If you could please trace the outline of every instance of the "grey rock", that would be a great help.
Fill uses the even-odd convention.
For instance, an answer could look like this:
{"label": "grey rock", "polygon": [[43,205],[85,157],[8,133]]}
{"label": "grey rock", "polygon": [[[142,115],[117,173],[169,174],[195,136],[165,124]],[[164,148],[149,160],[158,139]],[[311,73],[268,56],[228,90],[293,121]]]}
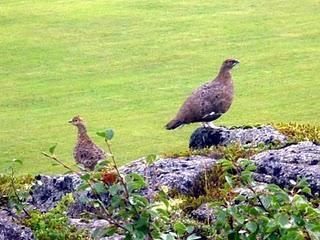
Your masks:
{"label": "grey rock", "polygon": [[29,203],[30,203],[39,210],[43,212],[49,211],[51,209],[56,206],[56,204],[60,201],[62,197],[68,193],[74,192],[79,184],[81,183],[81,179],[75,174],[66,174],[68,175],[48,176],[42,176],[40,175],[35,177],[36,181],[30,192],[31,196],[31,199],[29,199]]}
{"label": "grey rock", "polygon": [[147,180],[149,185],[147,195],[151,196],[159,190],[161,186],[167,186],[171,190],[175,190],[177,193],[189,195],[198,196],[204,191],[201,181],[204,175],[205,171],[209,171],[212,165],[216,163],[216,159],[199,156],[190,156],[192,157],[169,158],[159,160],[147,167],[146,168],[145,160],[141,159],[133,162],[132,163],[121,168],[122,173],[129,173],[133,172],[138,173],[145,176]]}
{"label": "grey rock", "polygon": [[34,238],[33,234],[31,230],[31,229],[14,222],[14,219],[8,215],[5,211],[0,211],[0,240],[33,240]]}
{"label": "grey rock", "polygon": [[[100,228],[106,229],[110,225],[108,221],[101,219],[93,219],[85,222],[81,219],[75,219],[71,218],[70,220],[70,224],[74,225],[78,228],[76,229],[82,229],[87,230],[91,233],[89,234],[94,234],[92,233]],[[126,237],[125,236],[116,234],[111,237],[99,237],[100,240],[122,240]]]}
{"label": "grey rock", "polygon": [[121,240],[125,239],[125,236],[116,234],[114,236],[101,238],[101,240]]}
{"label": "grey rock", "polygon": [[319,194],[320,192],[320,146],[312,142],[305,141],[307,142],[301,142],[297,144],[288,146],[279,150],[270,150],[253,156],[252,159],[258,167],[254,176],[255,180],[267,183],[274,183],[282,187],[291,188],[290,179],[295,181],[299,178],[305,178],[309,183],[313,192]]}
{"label": "grey rock", "polygon": [[[94,214],[95,213],[99,214],[95,208],[90,204],[84,203],[81,200],[82,196],[83,197],[90,199],[97,199],[97,195],[93,194],[91,190],[85,190],[87,191],[74,192],[73,194],[75,201],[75,203],[71,204],[69,208],[67,213],[69,217],[75,218],[80,217],[81,214],[86,213],[90,213]],[[105,206],[109,206],[110,202],[109,203],[110,198],[110,194],[108,193],[104,193],[99,195],[100,198],[103,203],[104,201]]]}
{"label": "grey rock", "polygon": [[189,147],[193,149],[201,149],[213,146],[220,145],[226,146],[235,142],[239,142],[241,145],[245,145],[253,147],[257,146],[261,143],[265,144],[278,143],[285,144],[287,140],[286,136],[280,133],[275,129],[271,126],[267,125],[268,126],[253,127],[235,128],[217,127],[219,128],[201,127],[194,131],[190,138]]}
{"label": "grey rock", "polygon": [[191,212],[191,217],[192,217],[197,220],[202,222],[211,223],[216,219],[214,214],[214,210],[208,206],[208,203],[205,203],[200,206],[200,207],[196,209]]}

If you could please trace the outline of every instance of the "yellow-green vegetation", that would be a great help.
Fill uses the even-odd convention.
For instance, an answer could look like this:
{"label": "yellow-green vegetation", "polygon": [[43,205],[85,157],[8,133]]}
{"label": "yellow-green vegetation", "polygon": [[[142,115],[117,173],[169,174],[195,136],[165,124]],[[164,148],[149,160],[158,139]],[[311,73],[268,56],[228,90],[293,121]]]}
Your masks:
{"label": "yellow-green vegetation", "polygon": [[97,1],[38,0],[34,1],[2,0],[0,4],[0,85],[1,89],[0,102],[0,172],[4,169],[12,158],[19,158],[25,161],[25,165],[19,169],[18,173],[46,173],[61,172],[62,168],[53,168],[39,153],[54,143],[59,142],[57,150],[68,163],[72,163],[72,152],[76,130],[66,122],[78,113],[87,121],[90,135],[96,140],[95,131],[110,127],[117,130],[114,149],[122,164],[149,153],[162,153],[186,150],[188,139],[196,124],[171,132],[165,131],[163,126],[173,116],[184,99],[196,87],[215,76],[222,61],[229,56],[238,58],[242,62],[233,72],[236,89],[235,101],[229,112],[216,123],[231,125],[294,121],[315,124],[320,117],[318,108],[320,84],[317,80],[319,65],[317,57],[320,53],[319,5],[317,0],[305,0],[279,1],[275,0],[177,1],[166,0],[152,1],[121,0]]}
{"label": "yellow-green vegetation", "polygon": [[31,186],[33,181],[34,181],[34,177],[31,175],[22,175],[18,177],[13,176],[9,175],[1,175],[0,173],[0,207],[4,206],[8,204],[10,198],[16,198],[15,194],[17,193],[21,197],[24,193],[29,192]]}
{"label": "yellow-green vegetation", "polygon": [[289,141],[291,142],[308,141],[312,141],[318,143],[320,143],[320,126],[316,126],[308,124],[288,123],[281,123],[277,124],[274,124],[274,127],[278,129],[281,133],[287,136]]}

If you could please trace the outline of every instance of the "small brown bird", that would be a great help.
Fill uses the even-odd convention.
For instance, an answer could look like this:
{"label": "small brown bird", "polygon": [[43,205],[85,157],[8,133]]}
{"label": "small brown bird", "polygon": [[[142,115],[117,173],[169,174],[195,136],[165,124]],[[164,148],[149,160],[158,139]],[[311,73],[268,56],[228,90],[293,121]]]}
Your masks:
{"label": "small brown bird", "polygon": [[180,109],[175,118],[166,125],[166,129],[171,130],[176,128],[182,125],[197,122],[202,122],[205,126],[210,125],[210,122],[217,119],[224,114],[228,110],[231,105],[233,98],[234,93],[233,82],[231,75],[231,69],[240,62],[235,59],[226,59],[223,63],[217,76],[215,79],[201,86],[197,89],[189,96]]}
{"label": "small brown bird", "polygon": [[74,149],[74,155],[75,161],[79,164],[85,165],[83,166],[88,169],[93,170],[98,161],[101,160],[106,159],[106,155],[104,151],[96,145],[93,142],[88,135],[87,132],[85,124],[82,118],[78,116],[76,116],[70,120],[69,119],[69,123],[70,123],[78,128],[78,134],[77,143]]}

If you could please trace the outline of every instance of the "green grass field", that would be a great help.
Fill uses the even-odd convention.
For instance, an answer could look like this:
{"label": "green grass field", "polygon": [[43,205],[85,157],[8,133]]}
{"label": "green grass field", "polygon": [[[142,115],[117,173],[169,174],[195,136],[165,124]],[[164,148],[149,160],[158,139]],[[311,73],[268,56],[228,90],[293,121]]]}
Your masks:
{"label": "green grass field", "polygon": [[170,1],[135,1],[131,0],[113,1],[92,0],[84,1],[56,0],[42,1],[2,0],[0,4],[0,170],[1,173],[13,158],[23,159],[25,163],[20,169],[20,173],[45,173],[62,172],[62,168],[52,167],[50,162],[42,157],[39,153],[58,142],[57,153],[69,163],[73,163],[72,152],[76,136],[75,128],[66,122],[75,115],[80,114],[87,122],[89,133],[103,147],[103,140],[95,135],[96,131],[111,127],[117,132],[112,146],[121,164],[151,153],[159,154],[187,149],[189,135],[199,125],[195,124],[173,131],[165,131],[163,127],[174,115],[187,95],[199,85],[215,76],[222,61],[229,56],[238,58],[242,63],[232,71],[236,88],[235,102],[229,112],[219,120],[216,124],[231,125],[293,121],[317,124],[320,116],[319,106],[320,96],[319,60],[320,50],[320,5],[318,0],[282,0]]}

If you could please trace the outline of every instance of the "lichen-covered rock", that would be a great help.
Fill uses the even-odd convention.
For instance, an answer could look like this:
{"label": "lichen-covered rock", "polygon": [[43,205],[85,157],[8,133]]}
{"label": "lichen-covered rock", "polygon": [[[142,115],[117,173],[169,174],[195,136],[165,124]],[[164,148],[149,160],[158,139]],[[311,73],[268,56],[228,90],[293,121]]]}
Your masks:
{"label": "lichen-covered rock", "polygon": [[128,173],[134,172],[145,176],[149,184],[148,189],[148,195],[152,195],[159,190],[161,186],[167,186],[171,190],[175,190],[177,193],[190,195],[197,196],[203,192],[203,186],[201,182],[204,176],[205,171],[209,171],[211,166],[217,161],[212,158],[203,157],[199,156],[192,156],[190,157],[184,157],[172,159],[172,158],[161,159],[157,161],[149,166],[146,166],[144,158],[133,162],[132,163],[121,168],[121,172]]}
{"label": "lichen-covered rock", "polygon": [[[96,212],[96,210],[91,204],[85,203],[80,199],[84,198],[97,200],[97,195],[93,194],[91,190],[86,190],[84,191],[78,191],[73,193],[74,198],[75,202],[71,204],[69,208],[67,213],[69,217],[75,218],[80,217],[83,213],[87,212],[94,213]],[[102,202],[104,202],[105,206],[109,206],[110,202],[110,195],[107,191],[106,193],[100,194],[99,196]]]}
{"label": "lichen-covered rock", "polygon": [[3,211],[0,211],[0,240],[33,240],[34,238],[32,231],[28,228],[19,224],[15,223],[11,217],[7,215],[7,213]]}
{"label": "lichen-covered rock", "polygon": [[[102,219],[93,219],[85,221],[84,221],[81,219],[74,219],[72,218],[69,220],[72,225],[76,226],[77,229],[81,229],[86,230],[90,232],[90,234],[92,234],[96,231],[99,231],[99,229],[106,229],[111,224],[107,221]],[[122,240],[126,237],[125,236],[116,234],[111,237],[100,237],[97,239],[104,240]],[[103,233],[103,232],[104,231],[100,232]]]}
{"label": "lichen-covered rock", "polygon": [[277,184],[282,187],[290,187],[290,179],[295,181],[299,178],[306,178],[310,185],[313,192],[320,194],[320,146],[312,142],[301,142],[297,144],[288,146],[282,149],[263,152],[252,157],[252,159],[258,167],[253,177],[258,181]]}
{"label": "lichen-covered rock", "polygon": [[242,145],[247,145],[252,147],[257,146],[261,143],[266,144],[275,143],[279,143],[283,144],[286,143],[287,137],[282,134],[272,127],[267,125],[268,126],[251,127],[237,128],[233,128],[217,127],[219,128],[201,127],[194,131],[190,138],[189,147],[193,149],[201,149],[213,146],[220,145],[225,146],[238,141]]}
{"label": "lichen-covered rock", "polygon": [[200,207],[196,209],[191,212],[191,216],[195,219],[201,222],[211,223],[212,222],[216,219],[213,208],[210,208],[208,205],[208,203],[205,203],[200,206]]}
{"label": "lichen-covered rock", "polygon": [[[149,187],[141,192],[143,193],[151,198],[159,191],[161,186],[167,186],[169,190],[173,190],[177,193],[197,196],[203,193],[203,179],[205,171],[209,171],[211,166],[216,162],[216,159],[199,156],[192,156],[192,157],[160,159],[151,165],[147,166],[144,159],[140,159],[120,168],[121,173],[137,173],[145,176]],[[60,176],[37,176],[37,181],[31,192],[32,197],[29,201],[32,205],[41,211],[45,212],[55,207],[62,197],[68,193],[73,192],[75,199],[75,203],[71,205],[68,211],[68,215],[76,219],[83,211],[93,211],[92,206],[82,203],[80,199],[84,195],[89,198],[96,198],[90,191],[85,191],[77,192],[75,191],[81,180],[78,175],[72,174],[68,175]],[[108,204],[109,197],[108,192],[102,196],[103,201]]]}
{"label": "lichen-covered rock", "polygon": [[69,175],[47,176],[36,176],[36,181],[30,193],[32,198],[28,201],[40,211],[45,212],[51,209],[56,206],[56,204],[60,201],[62,197],[68,193],[74,192],[79,184],[80,184],[81,180],[76,174],[67,174]]}

